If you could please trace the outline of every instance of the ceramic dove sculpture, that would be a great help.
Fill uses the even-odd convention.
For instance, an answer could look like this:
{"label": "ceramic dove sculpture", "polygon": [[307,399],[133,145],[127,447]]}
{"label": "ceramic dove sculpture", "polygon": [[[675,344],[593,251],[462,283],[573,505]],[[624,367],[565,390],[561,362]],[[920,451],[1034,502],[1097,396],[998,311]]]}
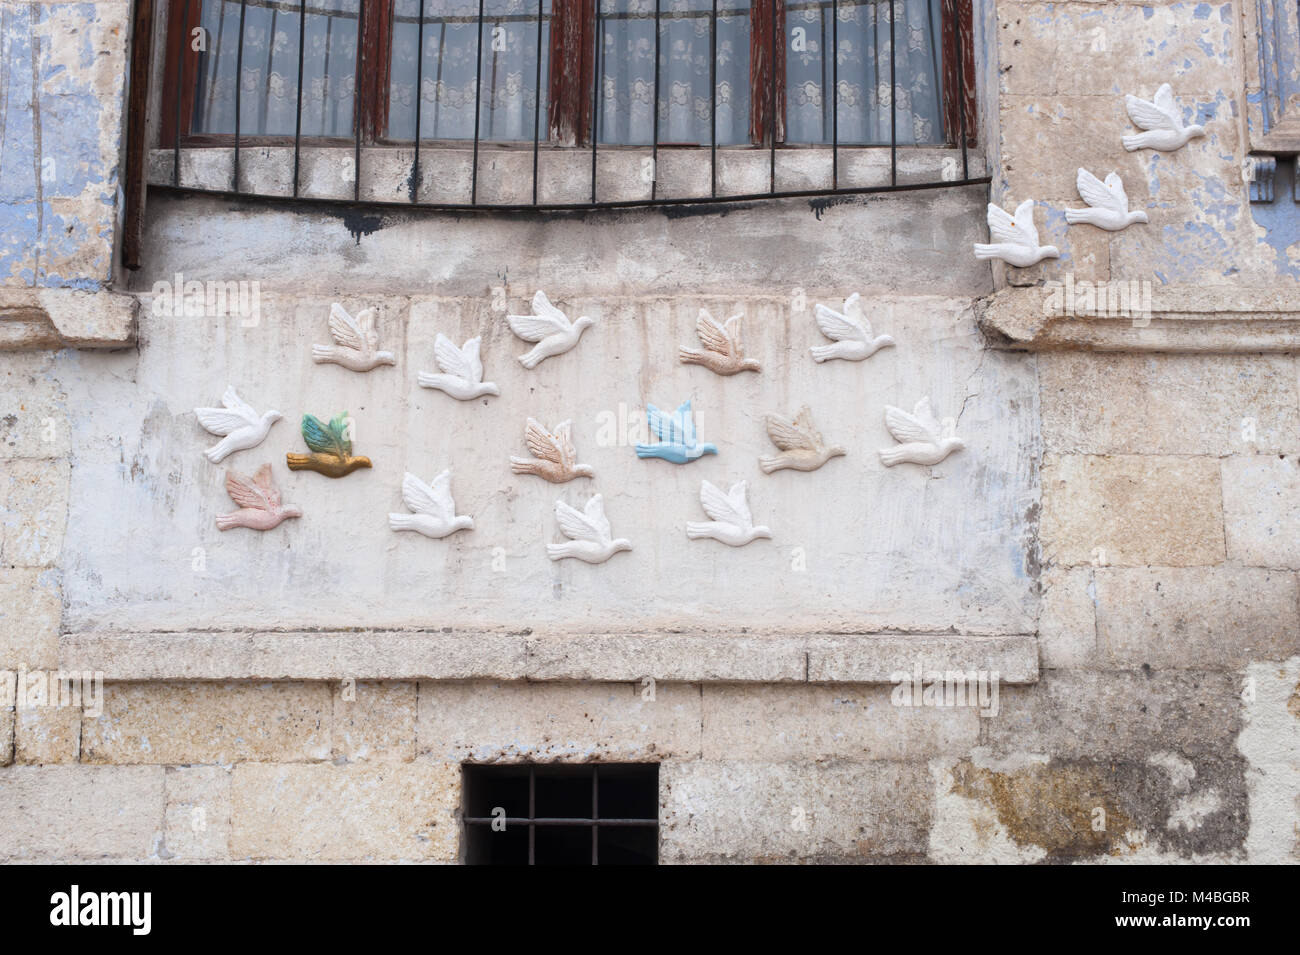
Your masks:
{"label": "ceramic dove sculpture", "polygon": [[701,309],[696,324],[697,335],[705,347],[704,351],[683,347],[678,350],[681,363],[701,365],[720,375],[729,376],[744,371],[762,371],[757,360],[745,358],[743,339],[743,318],[741,314],[734,315],[721,324],[714,321],[707,310]]}
{"label": "ceramic dove sculpture", "polygon": [[304,414],[301,429],[304,440],[313,453],[309,455],[289,453],[285,456],[290,470],[311,470],[332,478],[340,478],[360,468],[372,468],[370,458],[352,455],[352,442],[348,432],[348,413],[344,412],[331,419],[327,426],[313,415]]}
{"label": "ceramic dove sculpture", "polygon": [[302,517],[302,512],[298,507],[282,505],[280,494],[272,482],[270,464],[263,464],[251,479],[234,471],[228,471],[225,484],[227,492],[233,501],[239,506],[239,511],[216,516],[216,525],[221,532],[238,526],[260,531],[272,529],[286,519]]}
{"label": "ceramic dove sculpture", "polygon": [[457,516],[453,499],[450,492],[450,468],[435,477],[430,487],[409,471],[405,473],[402,486],[402,497],[405,505],[413,514],[389,513],[390,528],[394,531],[410,530],[431,538],[440,539],[458,531],[473,528],[473,519],[468,516]]}
{"label": "ceramic dove sculpture", "polygon": [[879,452],[883,464],[888,467],[905,462],[928,466],[939,463],[954,451],[965,448],[965,443],[953,434],[951,425],[945,428],[935,418],[931,411],[929,398],[922,398],[916,404],[911,414],[893,406],[886,406],[885,413],[886,426],[899,445]]}
{"label": "ceramic dove sculpture", "polygon": [[375,311],[372,307],[362,310],[354,320],[340,304],[336,303],[331,307],[329,327],[335,345],[313,345],[312,356],[315,363],[335,363],[355,372],[367,372],[381,365],[395,365],[395,357],[392,352],[377,350],[378,334],[375,324]]}
{"label": "ceramic dove sculpture", "polygon": [[487,395],[496,396],[500,394],[498,387],[492,382],[483,382],[483,367],[480,356],[481,337],[470,338],[460,349],[445,335],[438,333],[435,344],[435,358],[442,374],[423,372],[418,373],[418,384],[422,387],[440,390],[458,400],[471,400]]}
{"label": "ceramic dove sculpture", "polygon": [[838,446],[827,446],[812,422],[809,408],[805,404],[792,421],[774,413],[766,415],[765,420],[769,438],[782,453],[758,459],[761,469],[769,474],[782,469],[793,469],[803,471],[816,470],[833,457],[845,455],[847,450]]}
{"label": "ceramic dove sculpture", "polygon": [[716,446],[711,443],[700,443],[697,438],[691,407],[691,400],[687,399],[671,416],[652,404],[647,404],[647,418],[651,433],[659,439],[657,444],[636,444],[635,448],[638,458],[659,458],[675,464],[684,464],[698,459],[705,454],[718,454]]}
{"label": "ceramic dove sculpture", "polygon": [[830,345],[814,346],[810,349],[814,361],[820,363],[834,359],[860,361],[869,357],[881,348],[895,345],[894,339],[886,333],[874,338],[871,326],[862,313],[859,293],[854,293],[845,300],[843,312],[838,312],[822,304],[816,304],[814,312],[821,333],[834,342]]}
{"label": "ceramic dove sculpture", "polygon": [[725,494],[706,479],[701,485],[700,500],[705,511],[712,520],[708,522],[688,522],[686,526],[687,537],[693,540],[710,538],[730,546],[743,546],[758,538],[771,538],[771,531],[767,526],[754,526],[747,502],[747,482],[743,481],[733,484],[729,492]]}
{"label": "ceramic dove sculpture", "polygon": [[584,330],[596,322],[584,315],[572,323],[565,314],[550,303],[543,291],[539,290],[532,300],[532,316],[508,315],[507,320],[514,334],[525,341],[536,343],[535,347],[518,359],[524,367],[531,370],[547,358],[567,352],[575,346]]}
{"label": "ceramic dove sculpture", "polygon": [[283,417],[279,411],[268,411],[259,416],[251,406],[239,398],[233,386],[228,386],[222,398],[223,408],[196,408],[195,413],[199,423],[204,429],[224,438],[204,453],[211,463],[216,464],[232,453],[256,447],[265,439],[272,425]]}
{"label": "ceramic dove sculpture", "polygon": [[1059,258],[1059,251],[1054,245],[1040,246],[1038,233],[1033,221],[1034,200],[1028,198],[1017,207],[1014,216],[992,203],[988,204],[987,220],[992,240],[991,244],[974,244],[974,254],[978,260],[999,259],[1015,267],[1023,268],[1031,266],[1045,258]]}
{"label": "ceramic dove sculpture", "polygon": [[534,418],[528,418],[525,439],[532,458],[510,457],[512,472],[520,474],[534,474],[553,483],[563,483],[580,476],[593,477],[595,472],[589,465],[576,463],[576,452],[571,435],[571,420],[562,421],[552,433]]}
{"label": "ceramic dove sculpture", "polygon": [[1201,125],[1184,125],[1180,111],[1174,99],[1170,83],[1160,85],[1152,103],[1129,94],[1125,99],[1126,109],[1132,122],[1145,132],[1122,137],[1123,146],[1129,151],[1147,148],[1165,151],[1177,150],[1186,144],[1191,138],[1205,136],[1205,128]]}
{"label": "ceramic dove sculpture", "polygon": [[1090,207],[1082,210],[1065,209],[1065,218],[1069,224],[1087,223],[1109,231],[1119,231],[1132,224],[1150,222],[1147,213],[1143,211],[1130,211],[1127,197],[1121,180],[1117,173],[1111,172],[1103,182],[1081,167],[1077,175],[1077,187],[1080,195]]}
{"label": "ceramic dove sculpture", "polygon": [[591,564],[602,563],[618,552],[633,549],[629,540],[621,538],[612,540],[610,523],[604,513],[602,495],[596,494],[588,502],[582,512],[561,501],[556,500],[555,511],[561,532],[570,540],[563,544],[547,544],[548,557],[552,560],[576,558]]}

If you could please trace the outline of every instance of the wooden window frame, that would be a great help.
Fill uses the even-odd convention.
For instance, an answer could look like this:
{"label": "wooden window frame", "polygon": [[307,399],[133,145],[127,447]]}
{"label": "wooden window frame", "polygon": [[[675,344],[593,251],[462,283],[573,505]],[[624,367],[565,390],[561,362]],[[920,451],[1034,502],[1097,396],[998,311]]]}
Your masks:
{"label": "wooden window frame", "polygon": [[[591,146],[592,82],[595,64],[595,0],[552,0],[547,128],[543,145]],[[964,112],[967,146],[977,145],[975,78],[972,33],[972,0],[942,0],[942,70],[945,90],[944,105],[945,144],[958,145]],[[358,98],[362,145],[397,144],[386,132],[391,55],[392,0],[364,0],[359,48],[361,84]],[[168,18],[160,121],[160,146],[175,148],[177,127],[186,131],[192,126],[193,92],[197,84],[198,57],[186,55],[192,30],[199,25],[202,0],[172,0],[172,9],[183,11],[175,20]],[[782,41],[772,50],[772,18],[776,17],[776,36],[784,38],[785,0],[757,0],[751,7],[750,56],[750,147],[772,147],[773,59],[779,76],[784,75],[786,44]],[[184,134],[179,146],[229,146],[235,140],[233,134]],[[249,146],[293,144],[293,135],[267,136],[240,132],[240,144]],[[775,143],[784,143],[785,83],[775,83],[776,114]],[[301,143],[312,145],[352,144],[356,141],[355,118],[353,135],[346,137],[301,136]],[[577,47],[577,69],[565,68]],[[954,21],[960,21],[960,51]],[[614,143],[600,148],[622,148]]]}

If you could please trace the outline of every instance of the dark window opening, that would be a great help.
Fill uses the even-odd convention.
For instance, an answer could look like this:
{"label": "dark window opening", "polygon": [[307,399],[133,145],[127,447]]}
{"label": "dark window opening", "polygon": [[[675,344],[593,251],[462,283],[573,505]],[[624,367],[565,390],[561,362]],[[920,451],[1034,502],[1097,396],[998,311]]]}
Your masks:
{"label": "dark window opening", "polygon": [[657,865],[658,833],[658,764],[643,764],[539,765],[463,766],[465,840],[463,858],[468,865]]}

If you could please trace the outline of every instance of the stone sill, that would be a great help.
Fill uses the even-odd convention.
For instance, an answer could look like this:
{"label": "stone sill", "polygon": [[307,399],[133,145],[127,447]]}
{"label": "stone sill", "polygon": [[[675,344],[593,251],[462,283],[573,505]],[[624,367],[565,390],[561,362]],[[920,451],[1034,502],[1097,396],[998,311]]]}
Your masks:
{"label": "stone sill", "polygon": [[992,347],[1019,351],[1078,350],[1125,352],[1247,353],[1300,351],[1300,287],[1252,288],[1229,286],[1155,286],[1150,293],[1150,313],[1129,316],[1104,314],[1061,314],[1053,307],[1053,296],[1064,297],[1047,286],[1001,289],[977,304],[978,321]]}
{"label": "stone sill", "polygon": [[0,352],[9,351],[70,348],[91,349],[117,349],[129,347],[136,343],[137,296],[108,291],[91,291],[70,289],[0,288]]}
{"label": "stone sill", "polygon": [[[234,149],[227,147],[182,148],[178,188],[293,199],[293,147],[250,146],[241,148],[237,189],[234,182]],[[530,144],[511,147],[479,146],[477,205],[532,205],[533,152]],[[582,206],[591,203],[591,149],[544,147],[538,153],[538,203]],[[458,146],[432,146],[421,148],[419,201],[423,204],[470,205],[473,150]],[[651,148],[610,146],[598,150],[596,199],[601,202],[631,202],[651,200]],[[305,147],[300,151],[298,199],[354,200],[354,147]],[[411,204],[410,183],[415,150],[408,147],[362,147],[360,202]],[[709,149],[661,147],[658,154],[658,183],[655,194],[658,199],[709,198],[712,190]],[[769,192],[770,150],[754,148],[718,148],[717,190],[719,196],[751,195]],[[824,147],[780,148],[776,152],[776,191],[832,190],[832,150]],[[901,146],[898,150],[898,185],[917,185],[959,180],[962,175],[960,148]],[[889,147],[839,147],[839,189],[883,187],[891,184]],[[169,149],[154,149],[150,153],[149,184],[171,187],[175,153]],[[984,176],[983,155],[971,149],[967,158],[971,179]]]}
{"label": "stone sill", "polygon": [[458,631],[260,632],[139,632],[89,631],[61,635],[59,665],[61,669],[101,672],[107,681],[322,680],[456,680],[636,682],[648,676],[658,681],[700,683],[888,683],[897,671],[995,670],[1004,684],[1037,683],[1039,670],[1036,638],[1031,635],[977,636],[938,634],[824,634],[757,636],[749,634],[545,634]]}

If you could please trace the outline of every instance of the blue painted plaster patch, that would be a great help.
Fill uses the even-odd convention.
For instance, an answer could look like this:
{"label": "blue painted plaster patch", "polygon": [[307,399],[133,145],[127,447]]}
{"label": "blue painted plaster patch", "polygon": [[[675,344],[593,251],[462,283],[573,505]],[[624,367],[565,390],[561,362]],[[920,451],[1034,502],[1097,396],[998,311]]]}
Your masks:
{"label": "blue painted plaster patch", "polygon": [[1206,3],[1201,3],[1196,6],[1193,12],[1194,18],[1198,20],[1208,20],[1212,11],[1210,4]]}
{"label": "blue painted plaster patch", "polygon": [[1152,18],[1154,11],[1152,7],[1147,6],[1142,8],[1144,19],[1148,20]]}
{"label": "blue painted plaster patch", "polygon": [[1300,264],[1293,262],[1288,250],[1300,242],[1300,206],[1292,199],[1297,162],[1279,158],[1277,165],[1277,171],[1274,182],[1274,201],[1270,203],[1249,203],[1252,219],[1265,230],[1264,240],[1274,251],[1278,273],[1300,279]]}

